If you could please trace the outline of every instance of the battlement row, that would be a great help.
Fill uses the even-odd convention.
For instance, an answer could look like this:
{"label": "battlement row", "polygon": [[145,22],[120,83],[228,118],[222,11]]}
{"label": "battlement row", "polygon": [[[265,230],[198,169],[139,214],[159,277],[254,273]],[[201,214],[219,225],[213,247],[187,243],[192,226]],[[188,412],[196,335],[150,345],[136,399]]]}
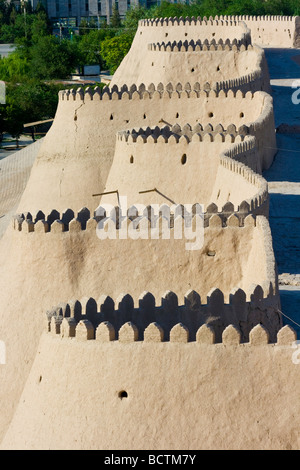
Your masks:
{"label": "battlement row", "polygon": [[259,174],[249,168],[242,163],[234,160],[223,154],[220,158],[221,165],[231,171],[240,175],[247,181],[258,188],[259,188],[259,193],[255,196],[261,198],[259,206],[267,199],[268,195],[268,185],[266,180]]}
{"label": "battlement row", "polygon": [[181,304],[175,292],[166,291],[158,301],[151,292],[143,292],[135,302],[131,294],[120,294],[115,301],[110,296],[102,295],[97,299],[93,297],[85,297],[79,300],[75,299],[58,304],[46,312],[47,327],[48,331],[53,327],[53,331],[60,327],[65,318],[74,326],[81,321],[89,321],[95,331],[102,322],[109,322],[113,327],[117,337],[120,329],[125,323],[130,322],[134,323],[141,333],[138,339],[143,340],[143,332],[151,323],[155,322],[161,325],[165,332],[165,339],[169,339],[172,328],[178,323],[186,325],[190,332],[190,339],[195,340],[198,329],[205,323],[214,329],[216,336],[220,341],[222,331],[228,324],[233,323],[241,329],[243,340],[247,340],[250,330],[257,322],[272,330],[272,336],[282,325],[280,313],[277,309],[277,302],[276,287],[274,283],[266,281],[261,285],[250,285],[247,291],[236,287],[231,290],[229,296],[229,301],[225,302],[224,293],[219,289],[214,287],[207,294],[206,298],[202,299],[197,291],[191,289],[184,295],[184,299]]}
{"label": "battlement row", "polygon": [[177,294],[169,290],[165,292],[157,300],[151,292],[142,292],[136,300],[128,293],[122,293],[114,300],[109,296],[101,294],[98,299],[86,296],[80,299],[71,299],[67,302],[62,302],[54,306],[45,313],[49,322],[52,317],[73,317],[77,321],[84,319],[88,319],[97,325],[102,321],[102,314],[111,316],[110,320],[111,322],[114,315],[119,316],[123,313],[132,313],[135,311],[136,315],[140,317],[158,309],[157,313],[164,314],[168,313],[175,317],[178,311],[192,312],[196,312],[198,308],[206,306],[212,313],[216,313],[217,310],[230,305],[243,310],[246,304],[250,302],[253,306],[258,307],[262,301],[272,297],[276,292],[276,287],[271,281],[266,281],[262,285],[252,284],[245,290],[234,286],[229,293],[229,302],[225,303],[225,295],[220,289],[215,287],[211,288],[202,299],[200,295],[197,291],[190,289],[185,293],[182,305],[180,305]]}
{"label": "battlement row", "polygon": [[202,42],[199,38],[197,41],[192,40],[190,41],[176,41],[170,42],[152,43],[148,44],[148,50],[156,52],[158,51],[165,52],[189,52],[212,51],[235,51],[242,52],[248,50],[253,50],[252,46],[249,42],[249,38],[243,38],[239,40],[235,39],[231,40],[228,38],[224,40],[220,38],[217,42],[215,39],[210,40],[206,39]]}
{"label": "battlement row", "polygon": [[295,16],[273,15],[253,16],[249,15],[235,16],[228,16],[224,15],[226,16],[216,16],[215,19],[228,20],[231,18],[235,20],[236,21],[269,21],[271,22],[276,21],[289,22],[293,22],[299,17]]}
{"label": "battlement row", "polygon": [[224,81],[216,82],[214,86],[214,90],[216,91],[218,97],[224,95],[220,94],[221,91],[225,92],[227,96],[230,91],[234,93],[240,91],[245,93],[245,94],[249,91],[255,92],[261,90],[261,85],[263,76],[261,68],[254,72],[234,79],[229,79]]}
{"label": "battlement row", "polygon": [[197,123],[194,127],[188,124],[184,126],[177,124],[170,126],[150,128],[149,126],[145,128],[135,128],[128,130],[122,130],[117,132],[117,140],[129,143],[157,143],[162,142],[171,144],[195,142],[221,142],[236,143],[243,142],[246,135],[248,138],[249,130],[249,126],[243,125],[238,127],[233,123],[226,126],[226,128],[220,123],[216,125],[208,124],[202,127],[201,123]]}
{"label": "battlement row", "polygon": [[199,25],[206,26],[204,25],[223,26],[238,26],[241,22],[254,21],[261,22],[266,21],[273,22],[277,21],[294,23],[297,17],[276,15],[278,16],[271,15],[259,16],[242,15],[244,16],[235,16],[219,15],[221,16],[210,17],[208,18],[204,16],[203,18],[199,17],[177,17],[161,18],[143,19],[139,21],[139,26],[168,26],[191,25]]}
{"label": "battlement row", "polygon": [[[239,172],[242,176],[247,177],[249,182],[253,180],[258,187],[264,187],[267,191],[266,181],[260,176],[258,157],[257,141],[255,137],[251,135],[246,135],[244,138],[240,137],[239,140],[236,136],[234,143],[223,152],[220,156],[220,163],[227,168],[235,172]],[[235,162],[242,164],[242,166],[236,166]],[[252,174],[253,172],[258,176],[255,179]],[[241,132],[245,130],[243,125],[240,129]],[[228,136],[225,136],[225,143],[228,138]],[[247,126],[247,132],[250,132],[249,128]]]}
{"label": "battlement row", "polygon": [[74,101],[93,100],[98,101],[131,99],[129,100],[154,99],[160,99],[164,97],[173,98],[180,98],[181,96],[203,98],[214,97],[220,97],[252,99],[256,90],[243,92],[237,88],[241,86],[253,82],[262,77],[261,69],[252,73],[230,80],[200,84],[198,81],[193,86],[188,82],[184,84],[178,83],[174,86],[171,82],[164,86],[161,82],[156,87],[152,82],[147,88],[143,83],[138,86],[134,84],[130,86],[124,85],[119,89],[117,85],[110,87],[106,86],[102,90],[98,87],[93,88],[89,87],[85,88],[79,87],[75,89],[59,90],[59,100],[66,101]]}
{"label": "battlement row", "polygon": [[211,17],[208,18],[204,16],[203,18],[199,17],[187,17],[179,16],[181,17],[174,16],[176,17],[162,18],[155,18],[145,19],[139,20],[139,26],[169,26],[192,25],[201,25],[203,26],[208,25],[235,26],[239,26],[240,20],[236,20],[229,16],[228,19],[218,19]]}
{"label": "battlement row", "polygon": [[[138,215],[138,210],[134,206],[127,211],[132,213],[136,212],[135,216],[131,215],[127,217],[114,214],[119,214],[119,207],[112,208],[113,215],[101,217],[96,216],[85,220],[79,217],[73,217],[69,222],[64,215],[73,213],[72,209],[66,211],[61,220],[56,211],[52,211],[50,215],[46,218],[40,212],[37,217],[42,217],[32,221],[30,213],[14,216],[12,221],[14,230],[25,233],[56,233],[88,231],[104,230],[113,223],[115,224],[114,229],[117,231],[127,225],[132,230],[139,230],[142,226],[144,230],[149,230],[162,226],[169,228],[171,234],[173,228],[175,233],[183,227],[188,227],[195,222],[196,213],[189,216],[176,215],[177,217],[161,215],[155,217],[151,215]],[[238,206],[238,210],[235,210],[235,206],[230,202],[226,202],[222,208],[222,213],[217,213],[218,208],[216,204],[212,203],[207,206],[207,211],[203,216],[204,228],[220,228],[255,226],[255,217],[248,212],[257,209],[264,203],[264,194],[258,194],[256,200],[244,201]],[[151,211],[148,206],[147,212]]]}
{"label": "battlement row", "polygon": [[[102,343],[117,341],[120,343],[130,343],[140,341],[141,334],[135,324],[131,322],[124,323],[119,330],[117,338],[115,329],[111,323],[107,321],[103,322],[95,329],[91,322],[87,320],[81,320],[77,323],[74,319],[68,318],[64,318],[60,324],[53,316],[50,323],[48,332],[54,335],[58,335],[63,338],[73,338],[80,341],[95,340]],[[249,342],[242,342],[242,336],[241,332],[237,326],[230,324],[222,331],[221,343],[225,346],[236,346],[249,344],[251,346],[261,346],[270,344],[270,335],[268,330],[263,325],[258,324],[251,329],[249,335]],[[190,333],[188,328],[184,324],[180,323],[175,324],[170,331],[168,339],[166,340],[164,330],[160,324],[156,322],[151,322],[143,332],[143,341],[149,343],[157,343],[168,341],[172,343],[190,343]],[[196,344],[208,346],[218,344],[214,330],[211,326],[204,324],[198,328],[194,342]],[[279,330],[276,336],[276,345],[281,346],[292,346],[297,340],[297,334],[290,326],[286,325]]]}

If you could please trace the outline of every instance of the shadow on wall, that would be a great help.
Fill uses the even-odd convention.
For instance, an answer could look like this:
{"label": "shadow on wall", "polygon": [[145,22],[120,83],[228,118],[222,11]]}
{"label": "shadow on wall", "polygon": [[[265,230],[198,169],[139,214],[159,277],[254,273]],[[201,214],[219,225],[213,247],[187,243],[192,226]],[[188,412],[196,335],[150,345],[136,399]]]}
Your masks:
{"label": "shadow on wall", "polygon": [[300,195],[282,194],[275,193],[270,195],[270,224],[273,240],[273,245],[275,256],[277,262],[279,274],[285,273],[296,274],[300,274]]}
{"label": "shadow on wall", "polygon": [[270,224],[273,240],[273,246],[278,268],[279,274],[285,273],[296,274],[300,274],[300,166],[300,134],[293,134],[289,135],[277,134],[277,144],[279,149],[271,168],[263,173],[269,185],[270,197]]}
{"label": "shadow on wall", "polygon": [[265,54],[268,65],[270,76],[272,80],[278,79],[300,78],[300,53],[299,49],[269,48],[265,48]]}
{"label": "shadow on wall", "polygon": [[[273,99],[275,124],[277,129],[281,124],[286,124],[285,129],[278,129],[276,136],[278,151],[271,167],[263,173],[269,185],[270,195],[270,224],[273,240],[273,246],[279,274],[287,273],[292,274],[300,274],[300,132],[300,91],[294,96],[299,99],[299,104],[293,103],[292,98],[298,88],[292,88],[293,81],[300,78],[300,51],[296,49],[280,49],[266,48],[265,52],[271,80],[282,80],[282,82],[271,82]],[[300,339],[300,328],[294,322],[300,323],[300,286],[283,286],[280,290],[281,308],[283,313],[293,320],[283,317],[283,324],[288,324],[296,330],[298,339]],[[296,130],[293,126],[297,126]]]}
{"label": "shadow on wall", "polygon": [[[282,124],[287,124],[290,126],[300,126],[300,86],[297,85],[300,84],[300,66],[298,69],[298,79],[296,75],[292,79],[288,79],[285,86],[281,86],[272,84],[272,90],[274,113],[275,127],[277,128]],[[292,87],[294,81],[297,80],[298,84],[296,83],[294,84],[295,88]]]}
{"label": "shadow on wall", "polygon": [[[287,182],[300,183],[300,133],[298,134],[277,134],[276,139],[278,150],[272,165],[268,170],[264,171],[263,175],[269,183],[272,182]],[[299,127],[300,125],[300,107],[299,109]]]}
{"label": "shadow on wall", "polygon": [[300,326],[297,326],[294,322],[297,322],[300,325],[300,290],[294,289],[280,289],[281,307],[283,312],[295,321],[292,321],[285,317],[283,317],[283,325],[288,325],[292,327],[296,332],[298,341],[300,338]]}

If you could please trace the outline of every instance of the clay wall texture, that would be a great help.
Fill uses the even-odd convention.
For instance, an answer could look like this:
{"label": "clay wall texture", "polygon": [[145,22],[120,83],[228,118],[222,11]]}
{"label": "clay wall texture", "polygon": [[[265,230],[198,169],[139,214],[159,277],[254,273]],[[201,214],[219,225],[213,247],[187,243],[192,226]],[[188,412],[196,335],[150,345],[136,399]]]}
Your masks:
{"label": "clay wall texture", "polygon": [[[41,338],[37,355],[10,428],[3,442],[3,446],[8,449],[20,448],[35,449],[114,449],[183,450],[208,449],[290,450],[299,448],[298,422],[294,419],[299,413],[298,385],[300,369],[291,359],[294,350],[291,346],[294,336],[286,337],[286,344],[266,344],[266,332],[255,329],[252,342],[239,345],[234,331],[225,331],[223,344],[179,343],[180,334],[171,342],[135,342],[126,330],[123,335],[126,342],[93,340],[89,341],[72,338],[61,339],[60,335],[44,334]],[[58,357],[60,364],[59,371],[56,367]],[[22,430],[26,421],[26,433]],[[127,397],[121,398],[125,390]],[[208,343],[212,340],[208,333]]]}
{"label": "clay wall texture", "polygon": [[[130,50],[107,89],[60,92],[56,117],[41,146],[11,225],[0,240],[0,332],[7,349],[7,364],[0,369],[0,428],[1,448],[49,449],[254,449],[296,449],[299,445],[299,400],[296,392],[300,369],[292,359],[296,338],[292,328],[282,328],[277,272],[268,217],[269,193],[262,171],[270,167],[276,152],[276,133],[267,65],[252,22],[257,21],[265,44],[275,40],[266,25],[275,25],[285,41],[291,41],[298,21],[294,19],[244,18],[142,20]],[[177,239],[174,230],[183,225],[182,215],[176,211],[168,221],[164,215],[173,209],[177,206],[203,204],[203,245],[197,250],[186,250],[186,238]],[[121,238],[122,226],[115,225],[116,238],[99,239],[99,230],[111,228],[112,214],[120,213],[119,196],[127,196],[128,210],[123,212],[125,229],[136,230],[135,237]],[[159,237],[149,237],[153,229],[152,207],[158,203],[162,212],[156,221]],[[195,227],[199,217],[190,215],[190,227]],[[169,237],[160,236],[168,228]]]}
{"label": "clay wall texture", "polygon": [[[252,43],[261,44],[265,46],[294,47],[300,47],[299,36],[300,17],[278,16],[239,16],[234,18],[236,20],[245,22],[247,26],[251,31]],[[226,19],[225,15],[224,19]]]}
{"label": "clay wall texture", "polygon": [[[192,127],[200,123],[204,129],[210,123],[214,130],[220,123],[226,130],[231,124],[231,133],[236,134],[241,125],[248,125],[250,134],[257,136],[260,156],[254,169],[258,171],[269,166],[276,151],[273,109],[271,96],[262,92],[256,94],[237,92],[236,96],[230,91],[210,92],[208,96],[206,91],[186,92],[187,83],[176,87],[183,91],[177,91],[174,83],[172,93],[147,90],[130,92],[94,93],[71,95],[61,95],[54,123],[46,136],[20,203],[19,208],[21,212],[42,210],[48,212],[55,208],[60,211],[70,206],[73,210],[80,210],[83,204],[94,210],[100,201],[92,195],[104,192],[115,151],[116,132],[120,129],[137,128],[141,126],[162,127],[166,123],[174,125],[178,123],[182,127],[188,124]],[[77,180],[81,182],[74,192],[74,184]],[[86,173],[86,178],[81,178],[82,172]],[[231,99],[230,107],[225,105]],[[47,180],[42,176],[47,172]]]}
{"label": "clay wall texture", "polygon": [[[129,52],[115,73],[111,85],[127,83],[146,84],[149,79],[149,71],[151,71],[151,80],[156,84],[161,82],[165,84],[172,80],[182,82],[188,77],[201,82],[214,81],[213,87],[219,89],[227,89],[234,87],[234,81],[242,85],[243,91],[269,90],[268,73],[263,50],[256,46],[252,48],[250,32],[243,21],[226,21],[212,20],[208,21],[196,19],[189,21],[182,19],[166,19],[154,21],[150,20],[140,21],[138,30]],[[198,57],[205,66],[200,67]]]}

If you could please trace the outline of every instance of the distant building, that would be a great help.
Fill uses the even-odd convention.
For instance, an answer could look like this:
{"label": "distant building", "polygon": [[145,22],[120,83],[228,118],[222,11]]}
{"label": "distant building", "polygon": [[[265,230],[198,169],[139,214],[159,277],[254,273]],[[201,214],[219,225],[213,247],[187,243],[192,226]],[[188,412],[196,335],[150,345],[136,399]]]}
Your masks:
{"label": "distant building", "polygon": [[[132,7],[139,5],[149,7],[161,3],[161,0],[41,0],[46,7],[49,18],[55,26],[64,26],[75,27],[79,26],[82,20],[86,20],[91,21],[97,27],[101,27],[101,23],[105,21],[108,23],[112,14],[113,6],[115,4],[122,19],[125,16],[126,12]],[[36,7],[40,0],[30,0],[33,8]],[[186,0],[178,0],[178,3],[182,2],[186,3]],[[172,0],[176,3],[177,3],[177,0]]]}

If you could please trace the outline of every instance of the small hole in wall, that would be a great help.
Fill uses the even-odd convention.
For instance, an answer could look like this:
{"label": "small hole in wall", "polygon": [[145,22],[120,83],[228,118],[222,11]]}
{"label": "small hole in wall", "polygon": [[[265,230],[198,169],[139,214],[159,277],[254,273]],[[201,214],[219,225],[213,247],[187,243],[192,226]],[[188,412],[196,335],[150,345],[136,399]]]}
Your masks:
{"label": "small hole in wall", "polygon": [[209,117],[213,117],[215,115],[211,112],[209,112],[208,115]]}
{"label": "small hole in wall", "polygon": [[215,35],[215,33],[212,33],[213,38]]}
{"label": "small hole in wall", "polygon": [[189,33],[185,33],[185,36],[189,35],[187,34]]}
{"label": "small hole in wall", "polygon": [[192,67],[191,72],[194,72],[196,70],[193,68]]}
{"label": "small hole in wall", "polygon": [[127,398],[128,397],[128,393],[124,390],[123,390],[118,393],[118,397],[122,400],[123,398]]}
{"label": "small hole in wall", "polygon": [[183,154],[181,158],[181,164],[184,165],[186,163],[187,159],[187,158],[186,154]]}
{"label": "small hole in wall", "polygon": [[154,66],[154,62],[152,62],[151,66]]}
{"label": "small hole in wall", "polygon": [[143,117],[143,119],[146,119],[146,114],[144,114]]}
{"label": "small hole in wall", "polygon": [[111,113],[110,118],[110,120],[113,120],[113,115]]}
{"label": "small hole in wall", "polygon": [[209,250],[206,252],[207,256],[214,257],[216,254],[217,253],[213,250]]}
{"label": "small hole in wall", "polygon": [[176,118],[179,118],[179,113],[176,113]]}
{"label": "small hole in wall", "polygon": [[74,121],[77,121],[77,115],[75,113],[74,117]]}
{"label": "small hole in wall", "polygon": [[165,33],[165,37],[169,36],[168,35],[168,33]]}
{"label": "small hole in wall", "polygon": [[131,154],[130,158],[130,162],[131,164],[134,163],[134,158]]}
{"label": "small hole in wall", "polygon": [[39,384],[42,380],[42,376],[40,376],[39,379]]}
{"label": "small hole in wall", "polygon": [[243,118],[244,117],[244,113],[242,111],[240,114],[240,118]]}
{"label": "small hole in wall", "polygon": [[220,66],[217,66],[217,71],[220,71]]}

